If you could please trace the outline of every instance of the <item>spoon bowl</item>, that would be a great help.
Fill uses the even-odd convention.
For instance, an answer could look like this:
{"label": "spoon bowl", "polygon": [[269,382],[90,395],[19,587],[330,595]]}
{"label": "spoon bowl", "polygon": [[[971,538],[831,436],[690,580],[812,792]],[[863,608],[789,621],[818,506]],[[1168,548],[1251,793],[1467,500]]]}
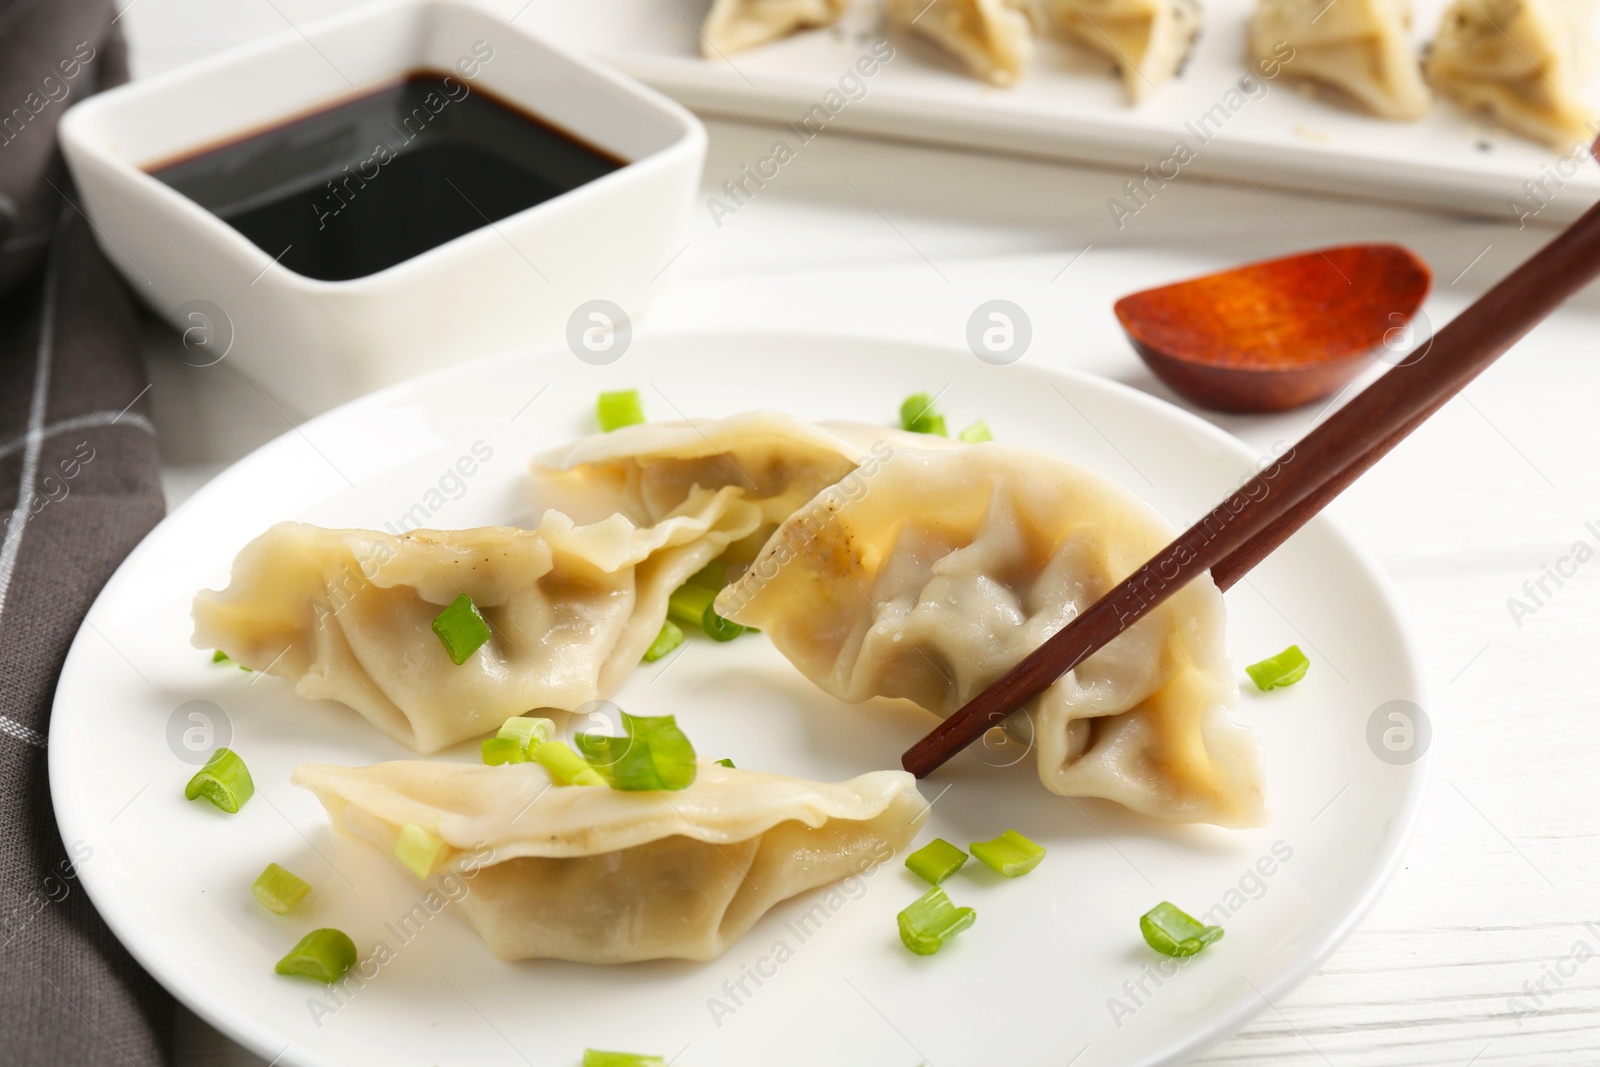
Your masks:
{"label": "spoon bowl", "polygon": [[1380,347],[1400,350],[1399,340],[1431,287],[1431,271],[1413,252],[1394,244],[1366,244],[1337,247],[1260,262],[1132,294],[1119,300],[1113,309],[1136,351],[1162,381],[1199,407],[1225,412],[1264,413],[1290,409],[1334,394],[1352,379]]}

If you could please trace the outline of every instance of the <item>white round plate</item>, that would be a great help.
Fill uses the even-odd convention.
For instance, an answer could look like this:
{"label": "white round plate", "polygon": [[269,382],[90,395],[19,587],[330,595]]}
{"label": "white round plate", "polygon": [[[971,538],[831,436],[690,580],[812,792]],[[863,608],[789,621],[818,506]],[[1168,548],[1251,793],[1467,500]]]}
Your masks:
{"label": "white round plate", "polygon": [[[1000,440],[1047,449],[1111,473],[1184,526],[1224,496],[1258,460],[1237,440],[1148,396],[1098,379],[981,362],[966,353],[848,338],[638,336],[620,362],[592,367],[562,349],[486,359],[386,390],[306,423],[234,466],[159,525],[106,585],[74,643],[58,687],[50,739],[50,775],[61,832],[79,855],[81,882],[112,928],[145,967],[197,1013],[268,1060],[282,1065],[451,1064],[578,1067],[584,1047],[658,1053],[681,1067],[919,1067],[1151,1064],[1175,1062],[1234,1030],[1301,979],[1351,929],[1399,862],[1423,789],[1425,731],[1408,753],[1370,740],[1397,700],[1426,705],[1418,659],[1384,579],[1331,522],[1317,519],[1228,595],[1230,644],[1239,665],[1299,643],[1313,664],[1300,685],[1264,695],[1246,684],[1238,714],[1264,737],[1273,823],[1259,832],[1153,823],[1104,802],[1063,800],[1040,787],[1029,757],[1013,767],[993,752],[968,752],[921,786],[936,805],[919,843],[938,835],[964,846],[1015,827],[1050,850],[1034,874],[1009,882],[970,862],[945,888],[978,913],[976,924],[934,957],[914,957],[899,944],[894,916],[925,888],[898,861],[777,907],[720,960],[601,967],[549,961],[499,962],[453,914],[432,915],[385,855],[331,833],[319,803],[287,780],[300,761],[358,764],[412,756],[349,710],[296,699],[282,680],[218,665],[190,645],[189,601],[197,589],[224,585],[234,553],[273,523],[290,518],[336,527],[398,528],[406,514],[445,529],[533,519],[527,461],[533,453],[592,431],[595,394],[636,385],[653,419],[774,407],[805,417],[891,422],[906,394],[936,392],[953,431],[982,416]],[[722,645],[699,639],[633,675],[615,699],[638,714],[675,713],[699,749],[748,767],[832,780],[890,766],[935,720],[902,701],[844,706],[811,687],[763,638]],[[273,963],[309,928],[337,926],[383,966],[336,998],[311,981],[274,976]],[[198,710],[251,767],[258,794],[235,816],[183,797]],[[1227,937],[1177,967],[1144,946],[1137,918],[1160,900],[1223,919]],[[301,874],[315,891],[292,917],[268,914],[248,887],[269,860]],[[440,758],[476,762],[475,741]]]}

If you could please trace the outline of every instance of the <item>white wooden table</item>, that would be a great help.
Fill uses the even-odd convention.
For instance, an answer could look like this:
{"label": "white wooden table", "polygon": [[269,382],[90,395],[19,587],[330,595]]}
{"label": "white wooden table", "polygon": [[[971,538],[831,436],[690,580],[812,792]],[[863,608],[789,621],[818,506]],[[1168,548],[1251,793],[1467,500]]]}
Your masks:
{"label": "white wooden table", "polygon": [[[1315,975],[1197,1062],[1216,1065],[1540,1065],[1600,1063],[1600,794],[1600,686],[1594,677],[1600,626],[1600,563],[1585,564],[1520,619],[1508,607],[1580,540],[1600,551],[1600,452],[1600,294],[1591,289],[1535,333],[1345,495],[1334,510],[1393,576],[1422,644],[1434,688],[1435,764],[1422,823],[1405,866],[1363,925]],[[1551,236],[1551,231],[1183,179],[1117,232],[1105,207],[1124,174],[828,135],[719,229],[704,215],[689,248],[666,276],[651,327],[838,330],[961,345],[967,317],[980,302],[1000,296],[1025,307],[1035,328],[1031,360],[1092,371],[1173,399],[1140,364],[1116,330],[1102,264],[1148,264],[1150,283],[1320,244],[1393,239],[1416,249],[1437,273],[1426,315],[1441,323]],[[171,506],[243,454],[288,429],[285,418],[224,365],[200,372],[176,359],[173,335],[153,322],[147,326],[152,402]],[[349,0],[134,0],[125,14],[140,77],[312,18]],[[707,192],[771,144],[762,127],[712,122]],[[182,1027],[182,1065],[261,1063],[189,1016]],[[1214,419],[1261,449],[1304,432],[1315,411],[1268,419]],[[1086,317],[1061,310],[1067,289],[1103,312]],[[494,0],[509,15],[521,1]]]}

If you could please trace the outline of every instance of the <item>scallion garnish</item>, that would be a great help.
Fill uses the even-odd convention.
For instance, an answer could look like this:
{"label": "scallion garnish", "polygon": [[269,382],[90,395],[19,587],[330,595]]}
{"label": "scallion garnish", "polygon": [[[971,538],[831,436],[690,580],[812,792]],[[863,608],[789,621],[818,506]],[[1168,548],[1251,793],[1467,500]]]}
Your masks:
{"label": "scallion garnish", "polygon": [[735,765],[731,758],[722,758],[714,761],[716,765],[731,769],[735,769]]}
{"label": "scallion garnish", "polygon": [[581,756],[565,743],[558,741],[548,741],[530,750],[531,758],[545,768],[554,784],[560,786],[606,786],[606,779],[590,766]]}
{"label": "scallion garnish", "polygon": [[585,1049],[581,1067],[667,1067],[664,1057],[631,1053]]}
{"label": "scallion garnish", "polygon": [[1302,679],[1308,671],[1309,661],[1297,645],[1291,645],[1279,654],[1246,667],[1247,673],[1259,690],[1266,691],[1291,685]]}
{"label": "scallion garnish", "polygon": [[481,743],[481,755],[483,764],[491,766],[528,762],[528,757],[525,749],[516,738],[498,737],[485,738]]}
{"label": "scallion garnish", "polygon": [[445,846],[443,839],[438,835],[415,823],[407,823],[402,827],[394,847],[394,853],[399,860],[420,879],[427,878],[434,868]]}
{"label": "scallion garnish", "polygon": [[1146,942],[1155,950],[1169,956],[1188,956],[1196,954],[1207,945],[1221,938],[1224,932],[1220,926],[1206,926],[1169,902],[1162,902],[1140,918],[1140,928]]}
{"label": "scallion garnish", "polygon": [[622,712],[625,737],[613,737],[592,733],[579,734],[576,739],[578,748],[589,764],[603,775],[612,788],[623,791],[680,790],[693,783],[697,774],[696,754],[687,737],[677,725],[674,716],[638,717]]}
{"label": "scallion garnish", "polygon": [[907,398],[901,405],[900,414],[902,428],[908,431],[941,436],[948,436],[944,416],[933,409],[933,398],[925,393],[918,393]]}
{"label": "scallion garnish", "polygon": [[718,590],[726,586],[727,563],[720,560],[713,560],[689,578],[687,584],[699,585]]}
{"label": "scallion garnish", "polygon": [[454,663],[459,666],[465,663],[477,649],[489,640],[491,633],[489,625],[469,595],[462,593],[433,619],[432,628]]}
{"label": "scallion garnish", "polygon": [[627,426],[646,422],[637,389],[600,393],[597,404],[597,417],[600,428],[605,433]]}
{"label": "scallion garnish", "polygon": [[669,619],[664,621],[660,631],[643,656],[643,662],[654,662],[660,659],[682,644],[684,637],[683,629]]}
{"label": "scallion garnish", "polygon": [[958,439],[965,443],[974,444],[994,441],[992,433],[985,420],[979,419],[960,432]]}
{"label": "scallion garnish", "polygon": [[230,657],[223,651],[219,649],[213,652],[212,662],[217,664],[230,662]]}
{"label": "scallion garnish", "polygon": [[708,587],[690,582],[682,586],[672,593],[668,602],[668,618],[683,627],[702,628],[705,612],[711,608],[718,592]]}
{"label": "scallion garnish", "polygon": [[725,618],[716,612],[713,606],[708,606],[702,617],[702,627],[708,636],[717,641],[722,642],[732,641],[746,631],[746,627]]}
{"label": "scallion garnish", "polygon": [[1014,830],[1008,830],[989,842],[976,842],[969,845],[971,854],[997,872],[1008,878],[1018,877],[1031,871],[1038,866],[1047,851]]}
{"label": "scallion garnish", "polygon": [[275,965],[276,974],[310,977],[329,984],[337,982],[357,961],[357,953],[353,941],[341,931],[329,927],[310,932]]}
{"label": "scallion garnish", "polygon": [[937,952],[949,938],[972,925],[975,920],[975,911],[969,907],[955,907],[941,888],[934,887],[897,915],[901,939],[908,949],[919,955],[931,955]]}
{"label": "scallion garnish", "polygon": [[235,814],[254,793],[253,781],[243,760],[229,748],[219,748],[185,786],[185,798],[192,801],[202,796],[224,812]]}
{"label": "scallion garnish", "polygon": [[553,740],[555,731],[555,723],[547,718],[531,716],[516,716],[506,720],[497,732],[496,739],[509,739],[518,743],[522,756],[526,759],[530,750],[540,744]]}
{"label": "scallion garnish", "polygon": [[311,888],[308,883],[276,863],[269,863],[252,885],[252,894],[265,908],[279,915],[285,915],[309,894]]}
{"label": "scallion garnish", "polygon": [[931,842],[907,856],[904,866],[935,887],[958,870],[968,859],[967,853],[942,838],[936,838]]}

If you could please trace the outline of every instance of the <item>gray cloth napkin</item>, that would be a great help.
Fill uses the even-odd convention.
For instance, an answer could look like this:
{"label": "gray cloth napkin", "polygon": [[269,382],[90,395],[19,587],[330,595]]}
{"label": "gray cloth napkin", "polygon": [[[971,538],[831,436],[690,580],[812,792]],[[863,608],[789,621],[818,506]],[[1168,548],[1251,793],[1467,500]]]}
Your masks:
{"label": "gray cloth napkin", "polygon": [[62,842],[50,801],[46,747],[52,698],[62,661],[88,607],[113,570],[164,512],[133,309],[120,281],[97,248],[55,148],[55,127],[66,107],[97,88],[126,79],[125,53],[107,0],[0,0],[0,1064],[144,1067],[171,1061],[173,1002],[115,940],[78,883],[78,867],[97,862],[91,842]]}

